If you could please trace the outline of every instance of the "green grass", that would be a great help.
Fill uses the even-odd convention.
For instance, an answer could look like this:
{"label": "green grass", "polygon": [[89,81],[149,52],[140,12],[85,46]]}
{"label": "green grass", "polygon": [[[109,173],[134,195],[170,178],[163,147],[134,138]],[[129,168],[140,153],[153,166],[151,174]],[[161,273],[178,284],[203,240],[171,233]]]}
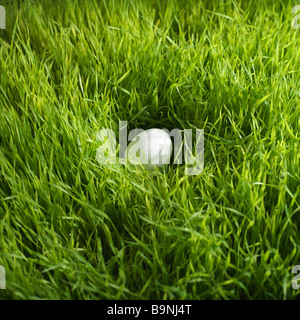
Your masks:
{"label": "green grass", "polygon": [[[7,30],[0,30],[0,262],[7,270],[7,290],[0,290],[0,297],[8,299],[292,299],[299,298],[300,291],[292,288],[292,267],[300,263],[300,170],[299,165],[300,89],[300,31],[292,28],[294,1],[122,1],[28,1],[0,1],[7,11]],[[119,120],[127,120],[130,128],[199,128],[205,130],[205,165],[203,173],[197,176],[184,176],[184,165],[170,166],[155,175],[136,167],[117,165],[105,166],[97,164],[96,151],[99,145],[95,134],[102,128],[112,128],[117,134]]]}

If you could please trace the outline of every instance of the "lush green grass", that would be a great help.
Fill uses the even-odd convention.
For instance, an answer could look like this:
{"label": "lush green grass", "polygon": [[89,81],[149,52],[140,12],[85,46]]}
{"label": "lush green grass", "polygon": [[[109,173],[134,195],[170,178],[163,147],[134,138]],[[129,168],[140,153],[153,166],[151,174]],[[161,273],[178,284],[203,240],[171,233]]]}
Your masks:
{"label": "lush green grass", "polygon": [[[13,1],[0,1],[7,9],[7,29],[0,31],[0,264],[5,266],[7,274],[7,290],[1,290],[0,298],[16,299],[295,299],[300,292],[291,288],[292,267],[300,263],[300,195],[299,144],[300,32],[291,28],[293,1],[126,1]],[[200,128],[205,130],[205,168],[200,176],[184,176],[184,166],[171,166],[156,174],[145,172],[139,168],[119,165],[103,167],[96,162],[96,133],[103,128],[111,128],[118,132],[118,120],[127,120],[130,128]]]}

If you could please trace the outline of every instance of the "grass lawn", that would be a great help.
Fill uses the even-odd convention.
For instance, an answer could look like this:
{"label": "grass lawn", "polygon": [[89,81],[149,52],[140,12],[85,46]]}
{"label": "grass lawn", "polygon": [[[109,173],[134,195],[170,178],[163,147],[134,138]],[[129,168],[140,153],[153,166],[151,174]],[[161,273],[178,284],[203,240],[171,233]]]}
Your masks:
{"label": "grass lawn", "polygon": [[[6,9],[6,30],[0,30],[0,264],[6,268],[6,290],[0,290],[0,298],[7,299],[298,299],[300,291],[292,288],[292,268],[300,263],[300,147],[300,30],[292,27],[294,1],[246,1],[236,0],[204,1],[130,0],[126,1],[66,0],[0,1]],[[119,120],[128,121],[128,128],[205,129],[205,165],[201,175],[189,176],[184,174],[184,165],[172,165],[154,173],[135,166],[101,165],[97,162],[96,153],[99,146],[96,135],[100,129],[111,128],[118,134]]]}

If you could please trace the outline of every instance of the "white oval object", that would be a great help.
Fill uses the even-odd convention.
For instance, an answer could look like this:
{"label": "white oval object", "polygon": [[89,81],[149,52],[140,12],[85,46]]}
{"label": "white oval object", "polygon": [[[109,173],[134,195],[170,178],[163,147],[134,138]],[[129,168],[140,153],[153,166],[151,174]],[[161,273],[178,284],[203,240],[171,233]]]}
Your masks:
{"label": "white oval object", "polygon": [[168,133],[160,129],[154,128],[142,132],[132,139],[127,149],[127,155],[128,161],[132,164],[142,164],[146,169],[150,170],[154,170],[154,167],[162,167],[170,163],[170,160],[172,152],[172,142]]}

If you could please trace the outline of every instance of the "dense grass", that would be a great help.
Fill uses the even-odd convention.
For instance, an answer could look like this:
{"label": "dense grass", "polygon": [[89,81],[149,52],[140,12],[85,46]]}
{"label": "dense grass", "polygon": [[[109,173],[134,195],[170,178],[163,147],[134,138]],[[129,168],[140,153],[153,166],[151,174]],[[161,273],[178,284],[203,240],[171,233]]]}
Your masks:
{"label": "dense grass", "polygon": [[[98,1],[0,1],[7,9],[7,29],[0,31],[0,264],[5,266],[7,274],[7,290],[1,290],[0,297],[12,299],[295,299],[300,292],[291,288],[292,267],[300,263],[300,213],[299,160],[300,32],[291,28],[293,1]],[[96,133],[103,128],[111,128],[118,132],[118,120],[127,120],[130,128],[200,128],[205,130],[205,168],[200,176],[184,176],[184,166],[169,166],[164,172],[150,173],[136,167],[118,165],[102,166],[96,162]]]}

